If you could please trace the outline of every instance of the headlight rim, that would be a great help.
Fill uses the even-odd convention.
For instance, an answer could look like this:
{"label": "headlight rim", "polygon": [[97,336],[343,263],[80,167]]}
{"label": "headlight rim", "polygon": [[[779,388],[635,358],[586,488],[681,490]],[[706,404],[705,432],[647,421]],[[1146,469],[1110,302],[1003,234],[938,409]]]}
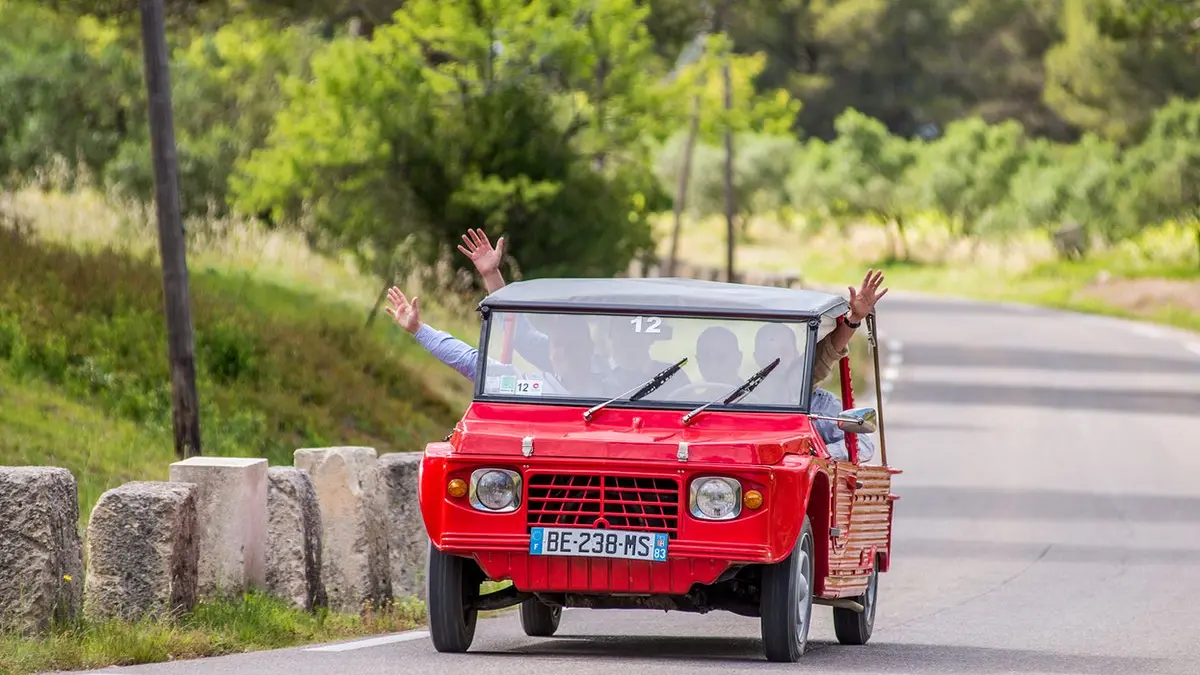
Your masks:
{"label": "headlight rim", "polygon": [[[744,489],[740,480],[729,476],[711,475],[701,475],[692,479],[689,484],[689,513],[696,519],[712,522],[724,522],[736,519],[741,515],[743,507],[742,501]],[[733,489],[733,508],[729,514],[719,517],[708,516],[700,509],[698,503],[698,492],[701,485],[712,480],[722,481]]]}
{"label": "headlight rim", "polygon": [[[521,507],[523,494],[523,485],[521,473],[513,470],[496,467],[482,467],[472,471],[469,482],[468,495],[469,502],[474,509],[481,512],[501,514],[515,512]],[[478,485],[483,476],[493,472],[507,475],[513,483],[513,498],[506,507],[499,509],[493,509],[482,502],[478,496]]]}

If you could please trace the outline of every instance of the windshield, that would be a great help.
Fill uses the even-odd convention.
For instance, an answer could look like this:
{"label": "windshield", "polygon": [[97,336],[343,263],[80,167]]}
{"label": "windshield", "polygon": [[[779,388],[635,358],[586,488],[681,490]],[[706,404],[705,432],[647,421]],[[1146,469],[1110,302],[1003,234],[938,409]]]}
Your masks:
{"label": "windshield", "polygon": [[735,319],[620,315],[520,313],[496,311],[491,314],[483,350],[482,396],[554,401],[604,402],[637,389],[684,358],[684,365],[638,400],[636,404],[692,408],[725,397],[777,358],[779,362],[750,393],[731,404],[740,408],[807,405],[806,352],[809,329],[807,323]]}

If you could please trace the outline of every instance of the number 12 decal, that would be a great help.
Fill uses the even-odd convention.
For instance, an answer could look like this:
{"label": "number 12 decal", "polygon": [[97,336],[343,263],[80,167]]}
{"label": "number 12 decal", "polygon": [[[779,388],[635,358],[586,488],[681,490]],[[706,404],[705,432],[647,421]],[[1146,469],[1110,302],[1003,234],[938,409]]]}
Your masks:
{"label": "number 12 decal", "polygon": [[640,333],[652,333],[656,334],[661,332],[660,327],[663,319],[656,317],[643,317],[639,316],[630,320],[635,332]]}

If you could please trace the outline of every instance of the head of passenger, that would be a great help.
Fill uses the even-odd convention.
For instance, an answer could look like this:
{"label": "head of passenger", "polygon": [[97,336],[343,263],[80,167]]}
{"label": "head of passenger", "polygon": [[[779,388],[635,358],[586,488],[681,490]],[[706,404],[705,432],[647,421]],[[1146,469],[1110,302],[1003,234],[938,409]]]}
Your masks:
{"label": "head of passenger", "polygon": [[582,393],[593,376],[591,365],[594,352],[594,344],[588,323],[582,317],[572,316],[557,316],[547,332],[549,343],[549,356],[556,377],[567,387],[576,393]]}
{"label": "head of passenger", "polygon": [[699,370],[704,381],[725,384],[737,384],[742,378],[738,373],[743,358],[736,335],[730,330],[722,326],[711,326],[703,331],[697,339],[696,353]]}
{"label": "head of passenger", "polygon": [[779,323],[765,323],[756,334],[754,358],[759,367],[764,367],[777,358],[781,359],[778,368],[783,370],[799,359],[800,353],[797,344],[797,335],[789,326]]}

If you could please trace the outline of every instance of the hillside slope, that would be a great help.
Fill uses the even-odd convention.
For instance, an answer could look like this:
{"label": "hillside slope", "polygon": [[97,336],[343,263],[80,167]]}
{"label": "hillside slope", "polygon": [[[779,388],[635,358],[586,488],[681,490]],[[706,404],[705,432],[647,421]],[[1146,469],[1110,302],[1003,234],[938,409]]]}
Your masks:
{"label": "hillside slope", "polygon": [[[92,252],[36,240],[9,227],[0,230],[0,464],[57,464],[71,469],[79,480],[83,517],[103,490],[131,479],[162,479],[174,458],[160,272],[151,260],[108,249]],[[297,447],[364,444],[383,452],[415,450],[447,433],[463,408],[462,388],[439,386],[444,370],[408,337],[384,320],[370,330],[363,327],[364,314],[351,307],[293,289],[265,283],[250,275],[206,269],[192,273],[192,300],[204,455],[266,456],[273,464],[289,464]]]}

